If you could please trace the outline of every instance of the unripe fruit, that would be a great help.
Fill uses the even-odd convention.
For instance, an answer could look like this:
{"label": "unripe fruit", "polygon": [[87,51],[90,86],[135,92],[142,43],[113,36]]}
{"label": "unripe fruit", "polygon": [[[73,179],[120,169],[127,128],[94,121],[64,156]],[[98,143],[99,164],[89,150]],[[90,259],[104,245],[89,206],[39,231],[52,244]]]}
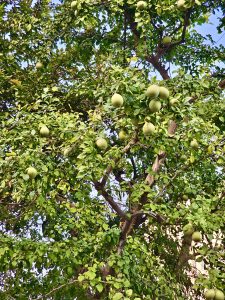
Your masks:
{"label": "unripe fruit", "polygon": [[138,1],[137,6],[136,5],[137,9],[142,10],[146,8],[147,8],[147,3],[144,1]]}
{"label": "unripe fruit", "polygon": [[172,98],[172,100],[171,98],[169,102],[170,106],[176,106],[174,105],[178,104],[178,100],[174,98]]}
{"label": "unripe fruit", "polygon": [[197,140],[195,139],[193,139],[190,144],[190,145],[193,149],[197,149],[199,145],[198,144]]}
{"label": "unripe fruit", "polygon": [[207,151],[210,155],[211,154],[215,151],[215,147],[213,145],[209,145],[207,149]]}
{"label": "unripe fruit", "polygon": [[214,300],[224,300],[225,298],[224,293],[223,292],[219,290],[215,290],[215,295]]}
{"label": "unripe fruit", "polygon": [[202,240],[202,236],[201,233],[196,231],[196,233],[195,231],[192,235],[192,240],[196,242],[200,242]]}
{"label": "unripe fruit", "polygon": [[167,88],[163,87],[159,87],[159,97],[163,99],[165,99],[169,98],[169,90]]}
{"label": "unripe fruit", "polygon": [[184,194],[182,197],[184,200],[188,200],[188,196]]}
{"label": "unripe fruit", "polygon": [[36,65],[36,69],[41,69],[43,66],[44,65],[40,62],[37,62]]}
{"label": "unripe fruit", "polygon": [[151,100],[149,104],[150,111],[153,112],[157,112],[161,109],[161,105],[160,101],[152,100]]}
{"label": "unripe fruit", "polygon": [[185,0],[178,0],[177,3],[177,5],[178,9],[183,10],[185,9]]}
{"label": "unripe fruit", "polygon": [[208,300],[210,300],[214,299],[215,295],[215,290],[214,289],[210,289],[208,290],[204,293],[204,297]]}
{"label": "unripe fruit", "polygon": [[72,148],[71,147],[67,147],[66,149],[65,147],[63,154],[66,158],[67,155],[68,157],[71,152],[72,152]]}
{"label": "unripe fruit", "polygon": [[166,36],[162,39],[162,43],[166,45],[166,44],[170,44],[172,40],[170,36]]}
{"label": "unripe fruit", "polygon": [[143,134],[146,136],[148,136],[154,133],[155,131],[155,126],[151,123],[146,122],[143,127]]}
{"label": "unripe fruit", "polygon": [[123,97],[119,94],[116,93],[112,96],[111,101],[112,105],[116,108],[120,107],[122,106],[124,101],[123,102]]}
{"label": "unripe fruit", "polygon": [[99,138],[96,140],[96,144],[99,149],[104,150],[108,147],[108,145],[107,141],[103,138]]}
{"label": "unripe fruit", "polygon": [[27,174],[29,175],[30,179],[34,179],[37,175],[38,174],[36,169],[33,167],[29,167],[27,170]]}
{"label": "unripe fruit", "polygon": [[148,96],[150,98],[155,98],[159,96],[159,86],[155,85],[150,85],[147,89],[146,94],[145,92],[146,96]]}
{"label": "unripe fruit", "polygon": [[118,135],[120,140],[122,141],[126,140],[127,136],[126,132],[123,130],[122,129],[119,133],[119,135]]}
{"label": "unripe fruit", "polygon": [[191,225],[193,224],[188,223],[190,224],[186,224],[183,228],[184,237],[185,236],[189,236],[193,234],[194,230],[193,226]]}
{"label": "unripe fruit", "polygon": [[71,3],[71,7],[72,9],[76,8],[77,4],[77,1],[72,1]]}
{"label": "unripe fruit", "polygon": [[48,137],[49,135],[49,130],[46,125],[43,125],[40,130],[40,135],[43,137]]}

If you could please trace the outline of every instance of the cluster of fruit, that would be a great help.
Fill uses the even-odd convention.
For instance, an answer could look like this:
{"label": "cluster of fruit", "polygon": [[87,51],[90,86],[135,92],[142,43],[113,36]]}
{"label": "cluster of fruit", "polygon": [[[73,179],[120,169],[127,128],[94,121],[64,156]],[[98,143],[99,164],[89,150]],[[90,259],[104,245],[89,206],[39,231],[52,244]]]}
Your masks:
{"label": "cluster of fruit", "polygon": [[[202,239],[202,235],[200,232],[196,231],[194,231],[193,225],[189,223],[183,227],[184,238],[185,237],[191,237],[191,239],[195,242],[200,242]],[[221,290],[215,289],[208,289],[210,290],[206,290],[204,294],[205,298],[205,299],[210,300],[224,300],[225,298],[224,294]]]}

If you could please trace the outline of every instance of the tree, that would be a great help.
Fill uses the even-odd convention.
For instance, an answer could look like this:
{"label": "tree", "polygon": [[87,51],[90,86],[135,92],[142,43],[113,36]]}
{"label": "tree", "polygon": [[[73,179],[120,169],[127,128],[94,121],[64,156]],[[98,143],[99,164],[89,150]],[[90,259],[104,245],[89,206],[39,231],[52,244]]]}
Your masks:
{"label": "tree", "polygon": [[[10,299],[202,299],[206,290],[217,289],[223,291],[225,281],[224,260],[225,139],[224,69],[224,46],[215,42],[209,33],[205,38],[197,32],[196,25],[207,23],[209,14],[219,14],[217,29],[221,33],[225,25],[223,15],[225,9],[223,1],[177,1],[172,0],[156,1],[113,0],[39,1],[7,0],[0,3],[1,28],[0,41],[1,125],[0,142],[0,198],[1,212],[0,217],[1,239],[0,257],[1,299]],[[111,98],[115,93],[122,96],[123,102],[112,105]],[[202,262],[204,268],[193,273],[193,261]],[[154,85],[153,93],[148,90],[149,85]]]}

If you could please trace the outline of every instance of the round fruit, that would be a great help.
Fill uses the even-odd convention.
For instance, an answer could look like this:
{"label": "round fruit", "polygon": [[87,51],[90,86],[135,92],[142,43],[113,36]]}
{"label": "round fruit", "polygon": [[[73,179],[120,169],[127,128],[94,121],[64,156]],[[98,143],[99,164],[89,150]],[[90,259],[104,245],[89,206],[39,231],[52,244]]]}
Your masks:
{"label": "round fruit", "polygon": [[146,136],[148,136],[154,133],[155,131],[155,126],[151,123],[146,122],[143,127],[143,134]]}
{"label": "round fruit", "polygon": [[215,151],[215,147],[213,145],[209,145],[207,149],[207,151],[210,155],[211,154]]}
{"label": "round fruit", "polygon": [[174,98],[172,98],[172,100],[171,98],[169,102],[170,106],[175,106],[178,102],[178,100]]}
{"label": "round fruit", "polygon": [[196,242],[200,242],[202,240],[202,236],[201,233],[196,231],[196,233],[195,231],[192,235],[192,240]]}
{"label": "round fruit", "polygon": [[178,9],[183,10],[185,9],[185,0],[178,0],[177,3],[177,5]]}
{"label": "round fruit", "polygon": [[142,10],[146,8],[147,8],[147,3],[144,1],[138,1],[137,5],[137,9]]}
{"label": "round fruit", "polygon": [[166,45],[166,44],[170,44],[172,40],[170,36],[166,36],[162,39],[162,43]]}
{"label": "round fruit", "polygon": [[119,94],[116,93],[112,96],[111,101],[112,105],[117,108],[122,106],[124,101],[123,102],[123,97]]}
{"label": "round fruit", "polygon": [[72,9],[76,8],[77,4],[77,1],[72,1],[71,3],[71,7]]}
{"label": "round fruit", "polygon": [[188,196],[184,194],[182,197],[184,200],[188,200]]}
{"label": "round fruit", "polygon": [[127,136],[126,132],[123,130],[122,129],[119,133],[119,139],[122,141],[126,140]]}
{"label": "round fruit", "polygon": [[184,237],[185,236],[189,236],[193,234],[194,230],[193,226],[191,225],[193,224],[188,223],[190,224],[186,224],[183,228]]}
{"label": "round fruit", "polygon": [[155,85],[150,85],[147,89],[146,94],[145,92],[146,96],[148,96],[150,98],[155,98],[159,96],[159,86]]}
{"label": "round fruit", "polygon": [[30,167],[27,169],[27,173],[31,179],[34,179],[37,175],[38,174],[36,169],[34,167]]}
{"label": "round fruit", "polygon": [[193,139],[190,144],[191,147],[195,149],[197,149],[199,145],[198,144],[197,140],[195,139]]}
{"label": "round fruit", "polygon": [[215,295],[215,290],[214,289],[211,289],[207,290],[204,294],[204,295],[207,300],[211,300],[214,299]]}
{"label": "round fruit", "polygon": [[153,112],[157,112],[161,109],[161,105],[160,101],[152,100],[151,100],[149,104],[150,111]]}
{"label": "round fruit", "polygon": [[72,152],[72,148],[71,147],[67,147],[66,149],[65,147],[63,154],[66,158],[67,155],[68,157],[71,152]]}
{"label": "round fruit", "polygon": [[167,88],[163,87],[159,87],[159,97],[163,99],[167,99],[169,96],[169,90]]}
{"label": "round fruit", "polygon": [[37,62],[36,65],[36,69],[41,69],[43,66],[44,65],[40,62]]}
{"label": "round fruit", "polygon": [[107,141],[103,138],[99,138],[96,140],[96,144],[99,149],[104,150],[108,147],[108,145]]}
{"label": "round fruit", "polygon": [[47,126],[45,125],[43,125],[40,130],[40,135],[43,137],[48,137],[49,135],[49,130]]}
{"label": "round fruit", "polygon": [[225,298],[224,293],[220,290],[215,290],[215,295],[214,300],[224,300]]}

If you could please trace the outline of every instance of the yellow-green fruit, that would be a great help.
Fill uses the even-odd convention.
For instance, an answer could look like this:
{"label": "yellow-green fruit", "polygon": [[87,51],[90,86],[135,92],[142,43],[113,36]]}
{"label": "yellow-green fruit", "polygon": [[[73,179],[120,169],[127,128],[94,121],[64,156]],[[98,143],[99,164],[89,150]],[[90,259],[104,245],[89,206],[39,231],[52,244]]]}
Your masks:
{"label": "yellow-green fruit", "polygon": [[137,118],[133,118],[132,117],[131,122],[134,126],[138,126],[138,122],[139,122]]}
{"label": "yellow-green fruit", "polygon": [[103,138],[99,138],[96,140],[96,144],[99,149],[104,150],[108,147],[108,145],[107,141]]}
{"label": "yellow-green fruit", "polygon": [[169,102],[170,106],[176,106],[174,105],[178,104],[178,100],[174,98],[172,98],[172,100],[171,98]]}
{"label": "yellow-green fruit", "polygon": [[170,36],[166,36],[162,39],[162,43],[166,45],[166,44],[170,44],[172,40]]}
{"label": "yellow-green fruit", "polygon": [[215,151],[215,147],[213,145],[209,145],[207,149],[207,151],[210,155],[211,154]]}
{"label": "yellow-green fruit", "polygon": [[224,293],[223,292],[219,290],[215,290],[215,295],[214,300],[224,300],[225,298]]}
{"label": "yellow-green fruit", "polygon": [[116,93],[112,96],[111,101],[112,105],[116,108],[120,107],[122,106],[124,101],[123,102],[123,97],[119,94]]}
{"label": "yellow-green fruit", "polygon": [[36,65],[36,69],[41,69],[43,66],[44,65],[40,62],[37,62]]}
{"label": "yellow-green fruit", "polygon": [[122,129],[119,133],[119,139],[123,141],[126,140],[127,136],[126,132],[123,130]]}
{"label": "yellow-green fruit", "polygon": [[182,197],[184,200],[188,200],[188,196],[184,194]]}
{"label": "yellow-green fruit", "polygon": [[161,109],[161,105],[160,101],[152,100],[151,100],[149,104],[150,111],[153,112],[157,112]]}
{"label": "yellow-green fruit", "polygon": [[210,289],[208,290],[204,293],[204,295],[205,299],[210,300],[214,299],[215,295],[215,290],[214,289]]}
{"label": "yellow-green fruit", "polygon": [[72,148],[71,147],[67,147],[66,149],[65,147],[63,154],[66,158],[67,155],[68,157],[71,152],[72,152]]}
{"label": "yellow-green fruit", "polygon": [[34,179],[37,175],[38,174],[37,170],[33,167],[29,167],[27,170],[27,173],[31,179]]}
{"label": "yellow-green fruit", "polygon": [[72,1],[71,3],[71,7],[72,9],[76,8],[77,4],[77,1]]}
{"label": "yellow-green fruit", "polygon": [[183,10],[185,9],[185,1],[183,0],[178,0],[177,3],[177,5],[178,9]]}
{"label": "yellow-green fruit", "polygon": [[167,88],[163,87],[159,87],[159,97],[163,99],[165,99],[169,98],[169,90]]}
{"label": "yellow-green fruit", "polygon": [[46,125],[43,125],[40,130],[40,135],[43,137],[48,137],[49,136],[49,132],[50,132]]}
{"label": "yellow-green fruit", "polygon": [[159,86],[155,85],[150,85],[147,89],[146,94],[145,92],[146,96],[148,96],[150,98],[155,98],[159,96]]}
{"label": "yellow-green fruit", "polygon": [[189,236],[193,234],[194,230],[193,226],[191,225],[193,224],[188,223],[190,224],[186,224],[183,228],[184,237],[185,236]]}
{"label": "yellow-green fruit", "polygon": [[127,291],[126,289],[126,296],[131,297],[133,294],[133,290],[132,289],[128,289]]}
{"label": "yellow-green fruit", "polygon": [[190,145],[193,149],[197,149],[199,145],[198,144],[197,140],[195,139],[193,139],[190,144]]}
{"label": "yellow-green fruit", "polygon": [[147,3],[144,1],[138,1],[137,6],[136,5],[137,9],[142,10],[146,8],[147,8]]}
{"label": "yellow-green fruit", "polygon": [[195,231],[192,235],[192,240],[196,242],[200,242],[202,240],[202,236],[201,233],[196,231],[196,233]]}
{"label": "yellow-green fruit", "polygon": [[146,136],[152,135],[155,131],[155,126],[151,123],[146,122],[143,127],[143,134]]}

